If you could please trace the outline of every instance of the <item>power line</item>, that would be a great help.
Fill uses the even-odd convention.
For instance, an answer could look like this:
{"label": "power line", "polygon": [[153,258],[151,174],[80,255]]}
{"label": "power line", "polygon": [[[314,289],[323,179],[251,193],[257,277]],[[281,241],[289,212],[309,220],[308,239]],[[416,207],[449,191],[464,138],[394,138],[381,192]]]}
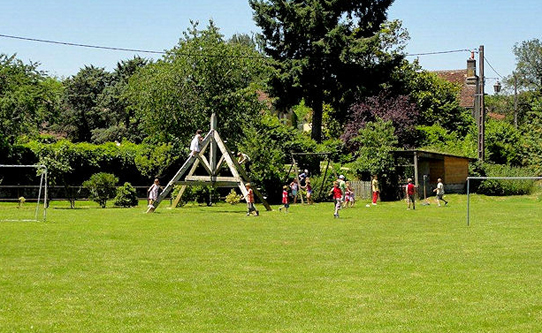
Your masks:
{"label": "power line", "polygon": [[24,37],[0,34],[0,37],[28,41],[45,43],[62,45],[88,48],[109,50],[135,52],[142,53],[163,54],[167,53],[163,51],[158,51],[135,49],[115,47],[100,46],[85,44],[74,43],[57,41]]}
{"label": "power line", "polygon": [[[136,52],[140,53],[163,54],[168,54],[164,51],[158,51],[137,49],[114,47],[101,46],[85,44],[58,41],[32,38],[0,34],[0,37],[21,40],[26,41],[37,42],[60,45],[81,47],[106,50],[119,51]],[[204,54],[200,54],[184,53],[182,52],[178,54],[190,57],[217,57],[240,58],[261,58],[257,55],[234,55],[210,54],[208,53]]]}
{"label": "power line", "polygon": [[484,56],[484,60],[495,73],[502,79],[503,79],[503,76],[499,74],[489,62],[486,56]]}
{"label": "power line", "polygon": [[[19,40],[52,44],[69,46],[89,48],[107,50],[117,51],[136,52],[140,53],[161,54],[166,54],[166,51],[159,51],[127,48],[102,46],[86,44],[66,42],[52,40],[42,39],[0,34],[0,37]],[[405,57],[422,56],[445,54],[453,53],[466,52],[472,52],[468,49],[459,49],[455,50],[439,51],[422,53],[410,54],[406,54]],[[254,56],[240,55],[242,56],[229,56],[232,57],[237,57],[241,58],[250,57],[258,57]],[[209,55],[206,56],[223,56],[221,55]],[[491,68],[493,67],[488,63]],[[185,54],[189,56],[191,54]]]}
{"label": "power line", "polygon": [[435,55],[442,54],[452,53],[465,52],[471,52],[471,50],[467,49],[460,49],[456,50],[440,51],[423,53],[411,54],[407,54],[406,57],[419,56]]}

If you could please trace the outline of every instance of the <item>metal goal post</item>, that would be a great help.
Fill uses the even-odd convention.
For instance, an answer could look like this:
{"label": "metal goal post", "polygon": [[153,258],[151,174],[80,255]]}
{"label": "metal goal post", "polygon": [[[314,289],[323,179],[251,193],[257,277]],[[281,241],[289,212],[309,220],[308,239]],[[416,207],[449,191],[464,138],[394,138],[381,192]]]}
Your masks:
{"label": "metal goal post", "polygon": [[466,217],[467,221],[467,226],[470,226],[470,180],[491,180],[489,179],[502,180],[542,180],[542,177],[467,177],[467,184],[466,188],[467,194],[467,213]]}
{"label": "metal goal post", "polygon": [[35,168],[39,172],[38,176],[40,177],[40,182],[36,207],[33,220],[23,220],[26,221],[38,221],[38,215],[40,203],[42,199],[42,188],[43,190],[43,220],[45,223],[47,216],[47,209],[48,191],[47,187],[48,182],[47,177],[47,167],[44,165],[10,165],[0,164],[0,168]]}

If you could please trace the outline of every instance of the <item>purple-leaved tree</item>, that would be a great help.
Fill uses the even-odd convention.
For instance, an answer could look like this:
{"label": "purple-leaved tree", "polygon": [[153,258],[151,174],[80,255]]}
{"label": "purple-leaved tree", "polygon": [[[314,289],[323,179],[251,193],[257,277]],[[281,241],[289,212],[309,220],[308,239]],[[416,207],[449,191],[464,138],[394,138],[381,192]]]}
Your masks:
{"label": "purple-leaved tree", "polygon": [[341,137],[349,151],[356,152],[359,148],[359,144],[351,139],[359,135],[359,130],[365,127],[368,122],[372,122],[379,118],[385,121],[391,121],[395,129],[395,134],[398,139],[398,147],[409,148],[415,146],[415,127],[418,121],[419,111],[415,103],[412,103],[407,96],[402,95],[398,96],[390,96],[387,92],[383,92],[376,96],[368,97],[352,105],[349,110],[350,115],[343,134]]}

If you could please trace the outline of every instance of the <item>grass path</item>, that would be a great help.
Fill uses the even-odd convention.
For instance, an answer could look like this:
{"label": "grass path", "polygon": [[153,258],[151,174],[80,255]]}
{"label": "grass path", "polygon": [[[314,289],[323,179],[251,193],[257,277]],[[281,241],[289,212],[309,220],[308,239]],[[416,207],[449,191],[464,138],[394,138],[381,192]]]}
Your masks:
{"label": "grass path", "polygon": [[[333,219],[332,205],[293,206],[288,214],[262,211],[260,217],[245,217],[243,205],[206,207],[191,206],[174,210],[161,208],[154,214],[143,214],[144,207],[130,209],[100,209],[92,204],[79,204],[80,209],[65,209],[65,203],[57,203],[48,211],[48,223],[0,223],[0,332],[376,332],[542,332],[542,203],[537,196],[498,198],[473,196],[470,227],[466,226],[465,196],[450,195],[450,207],[418,206],[417,211],[407,211],[403,202],[385,203],[367,209],[363,205],[341,211],[341,219]],[[6,211],[6,204],[1,204],[0,214]]]}

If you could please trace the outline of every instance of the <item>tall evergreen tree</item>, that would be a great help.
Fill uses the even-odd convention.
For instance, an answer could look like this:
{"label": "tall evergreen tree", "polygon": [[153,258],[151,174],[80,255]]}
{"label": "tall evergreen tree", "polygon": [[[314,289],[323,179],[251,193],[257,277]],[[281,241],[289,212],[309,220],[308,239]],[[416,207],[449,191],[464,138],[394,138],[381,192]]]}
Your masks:
{"label": "tall evergreen tree", "polygon": [[249,0],[256,23],[262,30],[261,38],[264,51],[276,61],[275,66],[280,73],[271,80],[272,94],[278,97],[278,107],[287,107],[297,104],[302,98],[313,111],[312,124],[312,138],[320,142],[323,108],[323,104],[328,103],[343,111],[343,117],[347,108],[357,93],[367,96],[375,93],[379,84],[388,77],[391,70],[401,59],[401,43],[407,36],[401,31],[399,22],[386,23],[387,10],[394,0],[364,0],[360,1],[344,0]]}

